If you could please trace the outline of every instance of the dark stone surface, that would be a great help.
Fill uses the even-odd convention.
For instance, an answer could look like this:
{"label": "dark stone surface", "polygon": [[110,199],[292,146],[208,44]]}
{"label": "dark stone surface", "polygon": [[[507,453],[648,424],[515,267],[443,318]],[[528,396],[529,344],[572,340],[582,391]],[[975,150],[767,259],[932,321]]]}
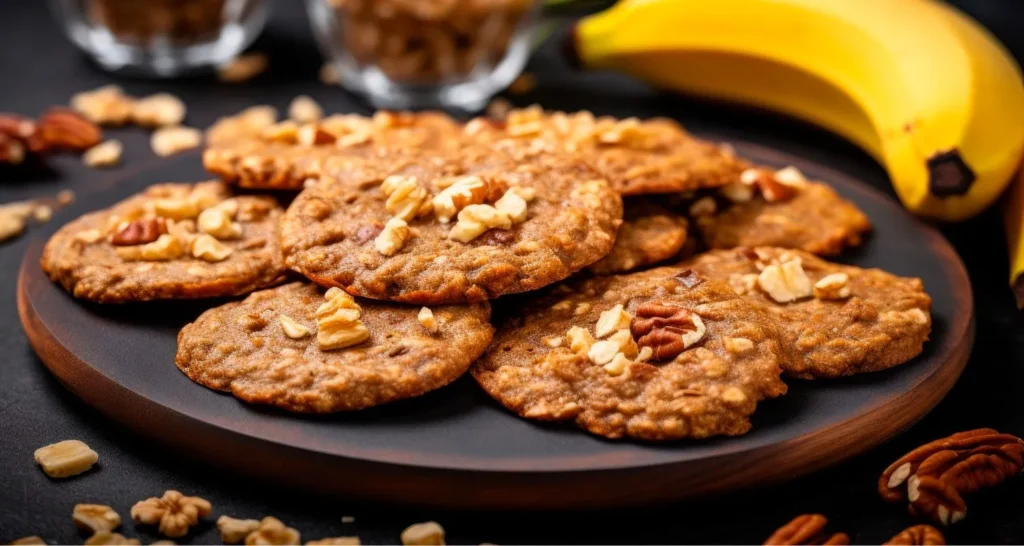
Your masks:
{"label": "dark stone surface", "polygon": [[[857,543],[879,543],[914,522],[901,506],[881,503],[874,489],[878,474],[890,461],[923,442],[961,430],[984,426],[1024,435],[1024,400],[1019,395],[1024,339],[1020,332],[1024,318],[1016,311],[1006,280],[1005,243],[998,215],[991,211],[976,219],[941,229],[960,252],[972,278],[978,321],[976,346],[967,370],[947,399],[913,429],[876,450],[828,470],[775,487],[694,502],[671,503],[624,510],[561,512],[453,512],[412,509],[354,499],[327,499],[292,490],[274,489],[190,462],[132,434],[81,403],[46,371],[28,346],[15,312],[14,285],[17,267],[30,241],[48,228],[31,228],[27,236],[1,246],[0,343],[5,352],[0,372],[0,542],[35,533],[60,544],[83,541],[69,520],[73,505],[79,502],[109,503],[127,520],[132,503],[171,488],[211,500],[216,512],[241,517],[276,516],[303,532],[305,539],[356,534],[366,543],[394,543],[407,524],[434,518],[447,528],[450,543],[758,543],[779,525],[798,513],[822,512]],[[217,117],[249,105],[267,103],[283,108],[295,94],[309,93],[330,111],[370,111],[342,91],[320,85],[315,78],[320,64],[298,0],[276,2],[272,22],[255,48],[271,53],[271,71],[249,85],[221,87],[208,77],[166,82],[114,78],[96,69],[61,36],[40,2],[8,0],[0,8],[0,110],[36,114],[49,105],[65,103],[73,92],[116,81],[134,95],[170,90],[189,104],[188,124],[205,128]],[[588,108],[601,113],[646,116],[658,114],[681,118],[690,128],[767,144],[784,151],[812,157],[890,192],[883,171],[858,149],[818,130],[768,115],[693,102],[610,75],[580,75],[567,72],[548,48],[533,61],[530,69],[539,74],[540,88],[515,103],[541,102],[550,108]],[[0,202],[53,194],[66,187],[84,195],[114,185],[120,174],[157,161],[149,150],[147,133],[138,127],[107,131],[126,143],[124,167],[107,172],[83,168],[75,156],[49,160],[50,169],[26,174],[0,170]],[[970,498],[968,518],[946,533],[951,543],[1019,543],[1024,541],[1024,520],[1018,515],[1024,489],[1019,480]],[[32,462],[32,452],[40,446],[65,438],[81,438],[102,455],[98,469],[61,482],[48,479]],[[1024,54],[1024,37],[1012,26],[1024,16],[1024,7],[1014,0],[958,2],[992,27],[1019,54]],[[208,521],[182,542],[217,543],[220,536]],[[128,523],[125,533],[151,543],[158,536]],[[55,224],[71,220],[72,209],[55,215]],[[355,523],[341,524],[342,515],[355,515]]]}

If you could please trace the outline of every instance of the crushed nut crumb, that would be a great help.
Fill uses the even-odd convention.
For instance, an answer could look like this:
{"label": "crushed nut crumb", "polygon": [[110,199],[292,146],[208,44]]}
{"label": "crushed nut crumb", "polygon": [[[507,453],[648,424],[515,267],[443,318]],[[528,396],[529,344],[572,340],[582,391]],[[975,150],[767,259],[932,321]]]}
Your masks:
{"label": "crushed nut crumb", "polygon": [[822,300],[843,299],[850,297],[851,293],[848,285],[849,279],[848,274],[839,272],[827,275],[814,284],[813,289],[813,293],[815,297]]}
{"label": "crushed nut crumb", "polygon": [[97,168],[117,166],[120,162],[123,149],[121,142],[115,139],[106,141],[96,145],[85,152],[82,157],[83,163],[87,166]]}
{"label": "crushed nut crumb", "polygon": [[420,324],[431,333],[437,333],[439,329],[438,323],[432,311],[427,307],[422,307],[417,316],[417,318]]}
{"label": "crushed nut crumb", "polygon": [[254,78],[264,72],[267,68],[269,64],[269,59],[266,54],[258,53],[242,54],[217,69],[218,78],[221,82],[230,83],[244,83]]}
{"label": "crushed nut crumb", "polygon": [[196,148],[200,146],[202,142],[202,132],[194,128],[182,126],[170,126],[157,129],[151,136],[150,142],[152,150],[160,157],[166,157],[184,151]]}

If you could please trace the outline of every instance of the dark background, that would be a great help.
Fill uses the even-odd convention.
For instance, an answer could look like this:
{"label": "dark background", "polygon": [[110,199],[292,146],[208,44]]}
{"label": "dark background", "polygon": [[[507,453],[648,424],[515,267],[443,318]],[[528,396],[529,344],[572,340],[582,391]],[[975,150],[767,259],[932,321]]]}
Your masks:
{"label": "dark background", "polygon": [[[450,512],[402,507],[349,498],[319,498],[297,490],[278,489],[211,469],[127,431],[78,401],[47,372],[29,348],[15,311],[16,269],[34,232],[0,247],[0,506],[0,543],[36,533],[52,543],[83,542],[70,520],[73,505],[80,502],[109,504],[127,521],[132,503],[173,488],[212,501],[215,513],[253,519],[272,514],[301,531],[305,540],[329,536],[358,535],[364,543],[396,543],[403,527],[432,518],[446,527],[449,543],[757,543],[795,515],[814,511],[828,515],[832,528],[848,532],[856,543],[880,543],[914,522],[902,505],[883,504],[874,489],[879,474],[892,460],[920,444],[957,431],[984,426],[1024,435],[1024,399],[1017,394],[1024,375],[1024,318],[1016,311],[1006,284],[1007,265],[1005,241],[998,215],[993,210],[972,221],[940,227],[959,251],[971,274],[977,312],[977,337],[971,361],[956,387],[934,411],[908,432],[872,452],[825,471],[780,485],[718,498],[626,509],[579,512]],[[189,105],[187,124],[204,128],[218,118],[250,105],[268,103],[283,109],[296,94],[309,93],[329,111],[371,112],[368,107],[342,91],[319,84],[316,74],[321,63],[299,0],[275,1],[271,22],[253,49],[271,54],[271,70],[248,85],[224,86],[207,76],[169,82],[125,79],[102,73],[65,40],[41,1],[0,1],[0,110],[35,115],[52,104],[65,104],[73,93],[116,81],[134,96],[169,90]],[[546,107],[621,115],[677,117],[697,134],[704,128],[817,158],[892,193],[882,169],[864,154],[843,141],[805,125],[764,114],[695,102],[653,90],[618,76],[572,73],[559,59],[551,42],[533,59],[529,69],[538,75],[539,87],[528,95],[510,98],[518,105],[540,102]],[[141,128],[107,130],[106,135],[125,142],[123,167],[108,171],[84,168],[77,157],[53,157],[46,172],[0,171],[0,202],[47,196],[67,187],[84,196],[113,181],[120,173],[157,161]],[[969,498],[968,518],[945,532],[950,543],[1024,543],[1024,485],[1018,480]],[[32,453],[38,447],[66,438],[82,439],[101,454],[99,467],[79,477],[58,481],[47,478],[33,462]],[[956,3],[986,24],[1021,58],[1024,54],[1024,1],[964,0]],[[180,542],[220,543],[211,518]],[[121,532],[149,543],[162,537],[127,522]],[[56,214],[54,222],[70,221],[72,210]],[[341,523],[343,514],[356,517],[355,523]]]}

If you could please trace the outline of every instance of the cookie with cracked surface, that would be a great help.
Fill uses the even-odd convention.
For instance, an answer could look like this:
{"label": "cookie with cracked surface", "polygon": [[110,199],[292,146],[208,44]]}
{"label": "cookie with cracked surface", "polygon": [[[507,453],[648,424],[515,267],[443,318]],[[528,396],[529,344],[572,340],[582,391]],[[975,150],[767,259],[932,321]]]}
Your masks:
{"label": "cookie with cracked surface", "polygon": [[193,184],[181,183],[158,184],[107,209],[87,214],[61,228],[47,243],[41,261],[44,271],[75,297],[105,303],[213,297],[239,295],[280,282],[286,271],[279,243],[279,222],[283,211],[277,201],[270,197],[232,194],[226,186],[217,181]]}
{"label": "cookie with cracked surface", "polygon": [[599,275],[608,275],[628,272],[667,260],[678,255],[687,242],[688,230],[688,223],[685,218],[655,203],[652,198],[638,197],[624,198],[623,222],[617,233],[614,246],[609,254],[586,269],[592,273]]}
{"label": "cookie with cracked surface", "polygon": [[203,152],[204,168],[225,181],[246,188],[288,190],[301,190],[308,179],[317,179],[328,170],[335,178],[379,181],[391,171],[395,160],[388,151],[415,149],[439,151],[459,145],[460,125],[448,116],[439,112],[401,113],[381,111],[371,117],[349,114],[329,116],[318,122],[303,126],[287,121],[263,128],[257,136],[212,145]]}
{"label": "cookie with cracked surface", "polygon": [[581,157],[550,154],[520,164],[507,155],[485,147],[468,146],[440,162],[412,161],[408,170],[369,187],[334,180],[305,189],[288,208],[282,226],[282,245],[288,265],[320,285],[340,287],[357,296],[420,304],[469,302],[495,298],[501,295],[534,290],[563,279],[609,253],[622,215],[621,199]]}
{"label": "cookie with cracked surface", "polygon": [[440,306],[430,309],[428,323],[421,308],[353,298],[335,288],[327,292],[312,283],[298,282],[252,293],[242,301],[231,302],[209,310],[179,332],[176,365],[192,380],[209,388],[229,392],[245,402],[272,405],[292,412],[321,413],[361,409],[416,396],[444,386],[462,375],[492,339],[493,328],[489,322],[490,309],[487,302],[460,306]]}
{"label": "cookie with cracked surface", "polygon": [[[727,205],[718,213],[694,215],[694,223],[707,247],[713,249],[724,249],[740,247],[773,246],[800,249],[817,255],[836,255],[846,248],[859,246],[865,233],[872,229],[868,217],[852,203],[838,195],[832,188],[822,183],[802,181],[796,184],[790,185],[775,184],[764,192],[754,179],[750,185],[740,181],[719,191],[726,196],[720,201]],[[730,202],[728,196],[739,197],[739,202]],[[771,176],[764,170],[760,176]],[[752,174],[759,169],[750,169]],[[799,172],[788,169],[792,174]]]}
{"label": "cookie with cracked surface", "polygon": [[495,338],[485,355],[470,370],[476,380],[492,397],[522,417],[548,421],[569,421],[594,434],[611,438],[630,437],[648,440],[669,440],[743,434],[751,428],[749,419],[759,401],[784,394],[787,388],[780,379],[783,353],[778,331],[765,315],[738,297],[726,284],[674,267],[663,267],[632,274],[568,281],[539,294],[501,320]]}
{"label": "cookie with cracked surface", "polygon": [[787,347],[793,356],[783,364],[788,375],[803,378],[830,378],[886,369],[906,362],[920,354],[931,330],[931,298],[925,293],[921,279],[900,277],[878,269],[866,269],[832,263],[805,252],[773,247],[711,251],[680,264],[709,277],[728,282],[747,302],[771,315],[782,329]]}
{"label": "cookie with cracked surface", "polygon": [[607,177],[615,189],[624,195],[675,193],[725,185],[735,180],[749,164],[733,154],[730,148],[694,137],[676,122],[665,118],[642,120],[636,118],[618,119],[608,116],[596,117],[588,111],[572,113],[549,111],[534,107],[511,110],[503,120],[476,118],[465,125],[465,132],[475,139],[493,143],[497,146],[512,145],[518,154],[525,156],[556,150],[582,153],[591,159],[595,167]]}

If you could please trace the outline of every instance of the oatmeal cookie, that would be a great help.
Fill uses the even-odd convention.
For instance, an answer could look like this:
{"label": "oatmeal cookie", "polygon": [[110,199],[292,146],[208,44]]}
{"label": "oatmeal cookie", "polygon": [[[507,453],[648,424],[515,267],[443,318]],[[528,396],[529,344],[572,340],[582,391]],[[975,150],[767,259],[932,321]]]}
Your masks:
{"label": "oatmeal cookie", "polygon": [[249,403],[271,405],[293,412],[322,413],[360,409],[415,396],[445,386],[465,372],[473,360],[483,352],[493,335],[488,302],[462,306],[441,306],[430,309],[353,298],[336,288],[328,291],[303,281],[252,293],[246,299],[210,309],[182,329],[178,337],[177,367],[192,380],[211,389],[226,391]]}
{"label": "oatmeal cookie", "polygon": [[289,207],[282,226],[282,245],[288,265],[322,286],[338,286],[357,296],[410,303],[429,304],[481,301],[505,294],[535,290],[564,278],[606,255],[611,250],[622,213],[621,199],[581,157],[548,154],[523,163],[487,147],[467,147],[439,162],[411,161],[408,168],[368,188],[339,181],[322,182],[302,192]]}
{"label": "oatmeal cookie", "polygon": [[655,203],[652,198],[640,197],[624,198],[623,222],[618,231],[611,253],[588,267],[589,271],[597,275],[607,275],[627,272],[663,261],[678,255],[687,241],[687,222],[685,218]]}
{"label": "oatmeal cookie", "polygon": [[239,295],[280,282],[286,271],[279,244],[279,223],[282,211],[276,200],[263,196],[233,195],[219,181],[193,184],[179,183],[156,185],[107,209],[85,215],[61,228],[47,243],[41,261],[44,271],[75,297],[105,303]]}
{"label": "oatmeal cookie", "polygon": [[595,167],[607,177],[615,189],[624,195],[675,193],[725,185],[735,180],[748,165],[733,154],[729,148],[693,137],[676,122],[665,118],[656,118],[642,121],[635,118],[619,119],[607,116],[597,117],[586,111],[569,114],[562,112],[546,112],[537,105],[528,108],[511,110],[503,120],[477,118],[466,125],[465,132],[475,139],[493,143],[500,147],[511,143],[520,155],[542,153],[553,150],[563,150],[582,153],[593,161]]}
{"label": "oatmeal cookie", "polygon": [[772,247],[710,251],[681,264],[711,278],[728,282],[747,302],[771,315],[782,329],[788,350],[794,355],[782,365],[789,375],[802,378],[829,378],[881,370],[901,364],[920,354],[931,329],[931,298],[925,293],[920,279],[899,277],[877,269],[865,269],[832,263],[805,252]]}
{"label": "oatmeal cookie", "polygon": [[780,379],[782,352],[778,331],[765,315],[738,297],[725,283],[704,278],[691,271],[670,266],[632,274],[579,280],[562,283],[533,298],[503,320],[487,353],[470,369],[474,377],[491,396],[522,417],[550,421],[572,421],[593,434],[613,438],[626,436],[648,440],[667,440],[743,434],[751,428],[749,418],[760,400],[783,395],[787,388]]}
{"label": "oatmeal cookie", "polygon": [[289,121],[282,122],[263,128],[257,136],[211,145],[203,154],[204,167],[226,182],[249,188],[294,190],[302,188],[306,180],[319,178],[331,164],[334,178],[381,179],[388,174],[394,160],[388,151],[415,149],[439,151],[459,145],[460,126],[445,114],[434,112],[412,113],[395,113],[382,111],[370,117],[351,114],[330,116],[319,121],[301,126]]}
{"label": "oatmeal cookie", "polygon": [[846,248],[860,245],[863,235],[871,229],[870,220],[854,204],[841,197],[830,187],[821,183],[803,181],[798,172],[789,168],[778,173],[790,172],[797,183],[790,185],[776,184],[775,189],[762,190],[754,176],[772,176],[769,171],[750,170],[744,177],[753,183],[738,182],[720,190],[724,210],[694,216],[694,223],[708,249],[723,249],[739,247],[772,246],[798,249],[818,255],[836,255]]}

